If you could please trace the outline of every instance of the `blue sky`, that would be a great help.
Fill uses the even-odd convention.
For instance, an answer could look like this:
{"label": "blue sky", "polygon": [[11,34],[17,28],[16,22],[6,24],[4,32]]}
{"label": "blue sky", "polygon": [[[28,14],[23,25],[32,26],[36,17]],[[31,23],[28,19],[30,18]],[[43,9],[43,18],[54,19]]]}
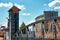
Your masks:
{"label": "blue sky", "polygon": [[[52,10],[58,10],[59,13],[60,9],[59,11],[60,7],[59,3],[60,5],[60,0],[0,0],[0,24],[3,25],[7,26],[7,19],[5,18],[8,18],[9,13],[8,15],[8,10],[14,5],[18,7],[18,8],[22,10],[19,12],[19,24],[21,24],[22,22],[26,22],[24,23],[28,24],[32,22],[34,22],[36,17],[43,14],[43,11]],[[59,14],[60,16],[60,13]]]}

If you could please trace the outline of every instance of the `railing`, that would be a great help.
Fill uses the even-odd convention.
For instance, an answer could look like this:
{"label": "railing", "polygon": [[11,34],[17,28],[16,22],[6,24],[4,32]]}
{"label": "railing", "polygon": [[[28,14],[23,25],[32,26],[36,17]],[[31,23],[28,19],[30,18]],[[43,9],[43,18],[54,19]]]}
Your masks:
{"label": "railing", "polygon": [[60,40],[60,39],[58,39],[46,38],[42,39],[44,38],[40,38],[32,37],[33,36],[28,37],[27,34],[20,34],[18,38],[20,39],[18,40]]}

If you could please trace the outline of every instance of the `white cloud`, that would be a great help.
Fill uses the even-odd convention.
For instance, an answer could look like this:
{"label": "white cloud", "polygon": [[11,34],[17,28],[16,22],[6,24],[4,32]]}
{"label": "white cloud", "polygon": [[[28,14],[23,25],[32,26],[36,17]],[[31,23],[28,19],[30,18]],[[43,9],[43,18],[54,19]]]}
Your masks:
{"label": "white cloud", "polygon": [[19,5],[15,3],[15,7],[16,6],[20,9],[27,9],[23,6],[25,5]]}
{"label": "white cloud", "polygon": [[12,7],[14,5],[10,2],[8,3],[0,3],[0,7]]}
{"label": "white cloud", "polygon": [[60,0],[55,0],[51,2],[47,5],[50,7],[53,7],[55,9],[60,9],[60,6],[58,5],[57,7],[57,3],[58,4],[60,4]]}
{"label": "white cloud", "polygon": [[10,8],[14,5],[20,9],[22,10],[23,9],[27,9],[23,6],[25,5],[20,5],[16,3],[12,4],[14,3],[8,2],[10,3],[0,3],[0,7],[6,7]]}
{"label": "white cloud", "polygon": [[24,13],[21,15],[26,16],[30,16],[30,13]]}
{"label": "white cloud", "polygon": [[60,6],[56,7],[53,9],[60,9]]}

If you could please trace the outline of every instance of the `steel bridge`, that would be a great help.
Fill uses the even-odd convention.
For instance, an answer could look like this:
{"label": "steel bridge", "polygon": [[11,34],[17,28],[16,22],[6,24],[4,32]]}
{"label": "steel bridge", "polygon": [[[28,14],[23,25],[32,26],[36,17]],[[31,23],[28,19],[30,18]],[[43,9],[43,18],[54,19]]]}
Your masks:
{"label": "steel bridge", "polygon": [[[37,26],[36,28],[35,24],[40,23],[41,25],[41,36],[43,36],[39,38],[43,38],[43,40],[45,39],[44,38],[50,39],[49,38],[52,37],[51,39],[59,39],[60,40],[60,25],[59,27],[60,24],[58,25],[57,21],[59,20],[60,23],[60,17],[56,17],[58,18],[48,19],[42,20],[34,22],[26,26],[27,33],[28,35],[27,36],[29,37],[31,32],[32,35],[31,36],[35,38],[36,38],[36,30]],[[45,23],[45,22],[49,21],[51,22],[51,27],[49,27],[48,31],[46,32],[45,26],[46,28]],[[32,27],[33,31],[32,29],[32,34],[30,29],[29,31],[29,27]],[[53,34],[47,34],[47,33],[51,32]],[[50,31],[51,28],[52,26],[52,31]],[[49,36],[49,35],[53,35],[54,36]],[[46,34],[46,37],[45,35]],[[57,36],[57,34],[58,34],[58,35]]]}

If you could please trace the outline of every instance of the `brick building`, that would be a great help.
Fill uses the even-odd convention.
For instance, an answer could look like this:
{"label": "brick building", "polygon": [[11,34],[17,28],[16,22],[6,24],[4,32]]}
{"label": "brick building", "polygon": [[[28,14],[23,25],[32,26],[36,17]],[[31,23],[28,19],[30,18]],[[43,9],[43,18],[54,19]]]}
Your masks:
{"label": "brick building", "polygon": [[47,38],[56,39],[60,39],[60,17],[58,16],[58,12],[56,11],[44,11],[44,14],[40,16],[36,17],[35,21],[36,19],[36,22],[39,21],[41,22],[35,24],[36,30],[35,35],[37,36],[35,37],[42,38]]}

